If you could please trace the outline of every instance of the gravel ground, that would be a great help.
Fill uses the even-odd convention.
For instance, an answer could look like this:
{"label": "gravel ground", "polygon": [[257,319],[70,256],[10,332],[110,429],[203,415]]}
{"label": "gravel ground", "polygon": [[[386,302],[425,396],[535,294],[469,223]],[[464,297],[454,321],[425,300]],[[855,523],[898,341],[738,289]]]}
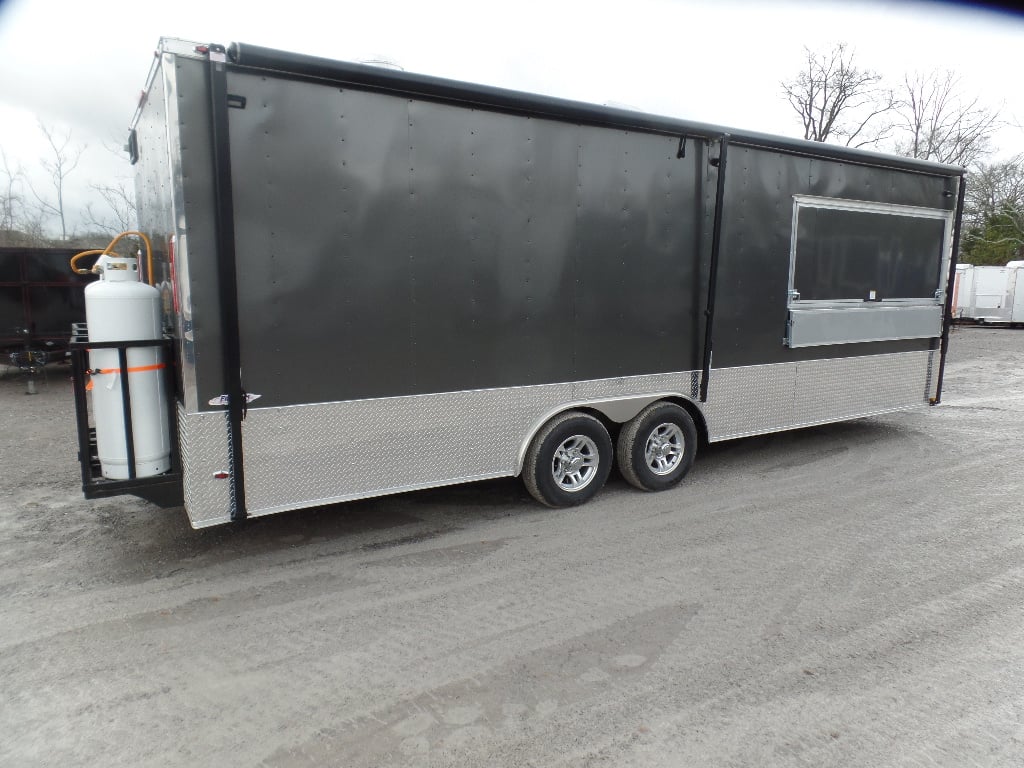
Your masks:
{"label": "gravel ground", "polygon": [[1024,486],[1020,473],[1024,410],[1024,331],[967,327],[954,332],[943,406],[708,447],[683,487],[661,494],[640,494],[615,478],[595,501],[580,509],[554,512],[533,505],[517,481],[489,482],[298,512],[195,532],[180,509],[163,510],[129,497],[87,503],[80,497],[67,370],[52,369],[39,395],[26,396],[19,376],[0,378],[0,605],[0,765],[13,766],[587,766],[1024,766]]}

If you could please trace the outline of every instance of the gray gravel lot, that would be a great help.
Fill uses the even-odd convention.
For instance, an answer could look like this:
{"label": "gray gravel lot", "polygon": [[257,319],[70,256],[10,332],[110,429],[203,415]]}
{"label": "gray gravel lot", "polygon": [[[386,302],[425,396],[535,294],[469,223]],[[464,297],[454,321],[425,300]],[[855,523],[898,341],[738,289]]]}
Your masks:
{"label": "gray gravel lot", "polygon": [[86,503],[80,494],[67,371],[54,368],[38,396],[26,396],[19,377],[0,379],[0,765],[5,766],[849,766],[1024,766],[1024,486],[1020,473],[1024,430],[1024,331],[967,327],[954,332],[943,406],[710,446],[683,487],[661,494],[640,494],[615,477],[594,503],[560,512],[538,508],[514,480],[483,483],[285,514],[196,533],[181,510],[160,509],[129,497]]}

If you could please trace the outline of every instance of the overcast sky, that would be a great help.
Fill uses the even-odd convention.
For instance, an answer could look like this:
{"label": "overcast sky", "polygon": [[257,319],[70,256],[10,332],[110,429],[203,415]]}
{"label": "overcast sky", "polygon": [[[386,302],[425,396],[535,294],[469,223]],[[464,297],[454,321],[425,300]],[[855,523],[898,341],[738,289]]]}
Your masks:
{"label": "overcast sky", "polygon": [[450,0],[350,2],[195,0],[149,3],[139,0],[0,0],[0,145],[8,157],[35,171],[45,149],[35,121],[73,128],[75,141],[89,145],[72,186],[73,205],[82,204],[90,181],[101,183],[128,172],[126,163],[103,146],[121,146],[160,36],[226,44],[237,41],[353,61],[386,57],[410,71],[598,103],[612,103],[676,117],[772,133],[802,136],[800,123],[780,94],[779,82],[799,70],[804,45],[823,50],[842,40],[854,48],[858,62],[899,82],[905,72],[951,68],[962,75],[964,90],[977,94],[1015,123],[997,135],[1000,157],[1024,151],[1024,17],[929,2],[758,2],[674,0],[521,0],[507,4]]}

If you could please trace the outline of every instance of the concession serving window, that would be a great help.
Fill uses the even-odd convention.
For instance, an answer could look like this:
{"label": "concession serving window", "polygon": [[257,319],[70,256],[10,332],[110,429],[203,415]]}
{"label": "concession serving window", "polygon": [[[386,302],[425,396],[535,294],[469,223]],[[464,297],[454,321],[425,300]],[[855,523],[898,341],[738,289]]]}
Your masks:
{"label": "concession serving window", "polygon": [[785,343],[791,347],[936,337],[941,334],[942,306],[942,280],[948,264],[953,213],[945,210],[795,195],[794,204],[789,285],[789,315]]}

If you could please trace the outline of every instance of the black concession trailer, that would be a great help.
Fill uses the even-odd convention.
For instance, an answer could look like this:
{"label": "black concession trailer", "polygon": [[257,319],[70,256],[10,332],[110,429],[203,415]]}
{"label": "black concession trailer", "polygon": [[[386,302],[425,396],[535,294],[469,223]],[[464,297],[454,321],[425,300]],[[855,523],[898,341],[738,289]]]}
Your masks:
{"label": "black concession trailer", "polygon": [[[163,39],[129,136],[142,229],[153,242],[176,373],[174,398],[184,504],[194,527],[290,509],[520,473],[534,497],[551,507],[581,503],[598,491],[614,462],[635,486],[652,491],[673,486],[689,471],[700,436],[714,442],[938,403],[949,322],[949,292],[964,184],[960,168],[491,88],[239,44],[227,48]],[[155,476],[117,486],[143,496]],[[84,472],[86,494],[99,494],[106,481]]]}

